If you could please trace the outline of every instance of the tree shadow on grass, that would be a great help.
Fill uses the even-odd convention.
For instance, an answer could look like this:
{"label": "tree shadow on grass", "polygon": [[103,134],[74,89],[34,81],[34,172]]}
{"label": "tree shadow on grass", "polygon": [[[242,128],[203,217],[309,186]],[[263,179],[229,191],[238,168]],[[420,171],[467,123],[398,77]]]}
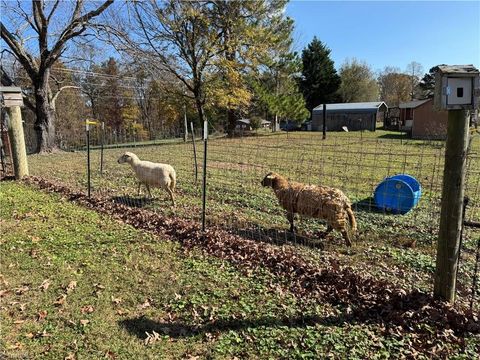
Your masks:
{"label": "tree shadow on grass", "polygon": [[145,197],[141,197],[121,196],[114,196],[110,199],[114,202],[118,204],[122,204],[130,207],[143,208],[147,206],[148,205],[152,204],[154,199]]}
{"label": "tree shadow on grass", "polygon": [[167,335],[176,338],[181,338],[194,336],[212,332],[217,332],[238,331],[250,328],[287,326],[290,327],[302,327],[311,326],[318,324],[331,325],[338,321],[337,317],[324,317],[313,315],[311,316],[285,317],[263,317],[255,319],[222,319],[204,324],[198,325],[194,325],[188,324],[182,321],[166,322],[154,321],[143,316],[119,321],[120,326],[124,327],[129,333],[143,340],[147,338],[147,332],[152,335],[153,331],[161,335]]}
{"label": "tree shadow on grass", "polygon": [[[335,315],[324,316],[318,315],[280,316],[276,317],[268,316],[258,318],[236,319],[220,319],[216,321],[197,325],[192,325],[182,321],[164,322],[152,320],[143,316],[119,321],[119,325],[126,329],[129,333],[143,340],[150,334],[154,332],[176,338],[190,337],[211,332],[217,332],[238,331],[250,328],[287,326],[298,328],[320,324],[325,326],[366,325],[379,325],[383,328],[396,327],[402,328],[404,332],[423,333],[430,336],[432,331],[442,332],[446,328],[452,329],[455,333],[460,334],[466,331],[476,333],[480,332],[480,325],[473,320],[466,323],[459,319],[453,309],[436,306],[430,295],[416,291],[387,299],[383,298],[360,300],[350,307],[346,304],[342,307],[349,311]],[[418,324],[430,325],[425,331],[423,327],[417,327]]]}

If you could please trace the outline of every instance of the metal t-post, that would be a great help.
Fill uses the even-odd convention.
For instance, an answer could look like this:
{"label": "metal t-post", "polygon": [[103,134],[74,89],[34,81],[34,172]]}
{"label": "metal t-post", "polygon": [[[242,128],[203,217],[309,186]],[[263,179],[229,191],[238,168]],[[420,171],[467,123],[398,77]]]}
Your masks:
{"label": "metal t-post", "polygon": [[100,174],[103,175],[103,168],[104,150],[104,122],[101,122],[101,148],[100,165]]}
{"label": "metal t-post", "polygon": [[91,188],[90,169],[90,131],[88,121],[86,124],[86,132],[87,152],[87,180],[88,194],[89,199],[91,195]]}
{"label": "metal t-post", "polygon": [[194,157],[194,166],[195,166],[194,170],[195,178],[195,182],[194,182],[196,185],[198,178],[198,173],[197,156],[196,149],[195,136],[194,131],[193,122],[190,122],[191,132],[193,145]]}
{"label": "metal t-post", "polygon": [[206,182],[207,160],[207,153],[208,131],[208,124],[206,119],[204,122],[204,149],[203,170],[203,183],[202,204],[202,232],[205,232],[206,208]]}
{"label": "metal t-post", "polygon": [[323,107],[323,134],[322,139],[326,140],[326,105],[324,102]]}

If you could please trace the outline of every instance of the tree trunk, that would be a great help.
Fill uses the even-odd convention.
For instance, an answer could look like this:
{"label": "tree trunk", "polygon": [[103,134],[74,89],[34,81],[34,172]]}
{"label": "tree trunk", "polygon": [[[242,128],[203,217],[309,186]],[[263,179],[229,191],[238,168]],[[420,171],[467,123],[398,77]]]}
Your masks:
{"label": "tree trunk", "polygon": [[50,152],[56,148],[55,137],[55,127],[54,123],[55,119],[55,113],[50,101],[48,91],[48,78],[49,76],[48,71],[37,79],[34,84],[36,107],[36,114],[35,129],[37,136],[37,141],[35,153]]}
{"label": "tree trunk", "polygon": [[233,137],[234,135],[236,125],[236,121],[235,110],[233,109],[228,109],[227,112],[227,133],[229,137]]}
{"label": "tree trunk", "polygon": [[200,99],[196,97],[195,101],[198,114],[201,126],[203,126],[204,120],[204,113],[202,101]]}

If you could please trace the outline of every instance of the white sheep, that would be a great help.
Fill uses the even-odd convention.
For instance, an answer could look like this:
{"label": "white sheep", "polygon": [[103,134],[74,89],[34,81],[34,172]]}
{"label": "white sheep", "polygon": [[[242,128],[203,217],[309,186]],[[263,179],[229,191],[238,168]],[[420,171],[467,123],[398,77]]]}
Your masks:
{"label": "white sheep", "polygon": [[138,191],[138,196],[140,193],[140,188],[143,183],[146,187],[151,198],[150,186],[162,188],[166,190],[170,196],[173,206],[175,206],[174,194],[176,182],[176,174],[175,170],[171,165],[167,164],[156,163],[148,161],[143,161],[138,158],[138,156],[130,152],[125,152],[118,160],[118,164],[127,163],[130,165],[134,171],[139,182]]}

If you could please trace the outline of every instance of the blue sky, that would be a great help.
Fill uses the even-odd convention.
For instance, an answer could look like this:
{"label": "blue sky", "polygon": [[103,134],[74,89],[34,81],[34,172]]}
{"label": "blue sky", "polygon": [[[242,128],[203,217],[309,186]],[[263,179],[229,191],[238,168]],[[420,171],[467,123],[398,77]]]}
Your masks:
{"label": "blue sky", "polygon": [[355,57],[370,64],[375,72],[387,66],[397,66],[403,71],[412,60],[422,64],[426,73],[431,67],[441,63],[452,64],[472,64],[480,67],[480,1],[460,2],[430,1],[421,2],[405,1],[399,2],[345,1],[292,1],[287,5],[287,15],[295,20],[295,49],[300,51],[316,36],[332,50],[331,55],[338,69],[345,59]]}

